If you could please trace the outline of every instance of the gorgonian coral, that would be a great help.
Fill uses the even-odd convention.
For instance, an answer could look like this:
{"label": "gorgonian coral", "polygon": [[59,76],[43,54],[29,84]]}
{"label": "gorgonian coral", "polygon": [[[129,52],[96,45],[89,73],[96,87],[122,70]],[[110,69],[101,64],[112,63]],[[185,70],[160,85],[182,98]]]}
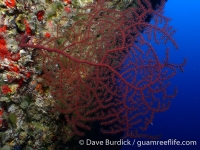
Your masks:
{"label": "gorgonian coral", "polygon": [[[169,99],[175,97],[176,89],[172,95],[167,95],[167,89],[169,85],[168,80],[175,75],[177,69],[182,69],[185,64],[176,65],[169,62],[169,52],[166,48],[166,57],[163,62],[157,57],[155,48],[149,43],[153,40],[158,43],[164,43],[171,42],[176,48],[177,46],[172,37],[174,32],[172,28],[168,28],[168,21],[170,20],[162,15],[164,0],[158,9],[154,10],[148,0],[140,0],[134,6],[136,7],[130,7],[125,10],[120,10],[109,5],[109,1],[97,1],[80,9],[75,16],[71,17],[72,24],[69,26],[61,22],[67,20],[67,16],[62,16],[60,20],[57,24],[51,23],[49,27],[52,28],[51,36],[44,36],[40,38],[33,36],[29,37],[25,33],[22,37],[19,46],[22,48],[34,48],[39,54],[39,59],[43,66],[45,84],[49,86],[52,94],[56,102],[55,106],[55,110],[65,115],[67,126],[72,130],[71,134],[83,135],[85,130],[90,130],[90,122],[97,121],[101,124],[103,133],[110,134],[116,134],[120,132],[125,132],[125,136],[132,137],[144,137],[144,134],[139,134],[141,131],[146,130],[148,126],[152,121],[155,113],[164,111],[168,109],[170,103]],[[153,23],[151,24],[147,21],[152,17]],[[162,23],[160,27],[159,23]]]}

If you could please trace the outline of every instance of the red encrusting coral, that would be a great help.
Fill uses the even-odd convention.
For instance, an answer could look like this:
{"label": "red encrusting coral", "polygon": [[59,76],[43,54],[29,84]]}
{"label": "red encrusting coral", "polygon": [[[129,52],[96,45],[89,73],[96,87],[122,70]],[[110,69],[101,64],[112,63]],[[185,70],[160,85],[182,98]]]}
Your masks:
{"label": "red encrusting coral", "polygon": [[63,2],[65,2],[67,4],[71,4],[71,0],[63,0]]}
{"label": "red encrusting coral", "polygon": [[7,94],[11,92],[12,92],[9,86],[7,85],[3,85],[2,87],[1,85],[1,90],[3,94]]}
{"label": "red encrusting coral", "polygon": [[45,12],[44,10],[41,10],[36,13],[36,14],[38,21],[41,21],[43,19]]}
{"label": "red encrusting coral", "polygon": [[5,25],[2,27],[0,27],[0,34],[6,32],[7,28],[7,26]]}
{"label": "red encrusting coral", "polygon": [[67,6],[65,6],[65,11],[69,13],[71,12],[70,8]]}
{"label": "red encrusting coral", "polygon": [[14,8],[16,5],[16,1],[14,0],[5,0],[5,2],[6,6],[10,8]]}
{"label": "red encrusting coral", "polygon": [[46,38],[50,38],[51,36],[51,34],[47,32],[46,31],[45,36]]}
{"label": "red encrusting coral", "polygon": [[25,25],[25,31],[27,35],[31,36],[32,35],[32,31],[29,24],[27,20],[26,19],[23,21]]}
{"label": "red encrusting coral", "polygon": [[[6,40],[3,35],[6,31],[7,26],[4,26],[0,28],[0,68],[6,70],[8,74],[6,76],[5,80],[9,83],[14,82],[12,81],[17,81],[19,86],[20,87],[25,80],[31,77],[31,72],[24,72],[24,68],[19,66],[17,63],[17,62],[20,58],[21,57],[19,52],[14,53],[10,52],[8,48],[7,49],[7,44]],[[12,92],[8,85],[5,85],[1,86],[2,93],[5,94]],[[9,75],[12,71],[12,74],[20,75],[21,77],[22,78],[17,78]]]}
{"label": "red encrusting coral", "polygon": [[[132,8],[122,11],[107,7],[106,1],[98,1],[90,6],[84,8],[85,12],[77,15],[78,20],[64,32],[62,32],[62,25],[57,24],[57,36],[44,39],[33,44],[27,42],[27,36],[23,34],[19,46],[23,48],[35,48],[38,52],[43,60],[44,79],[50,87],[53,97],[56,101],[56,109],[54,110],[64,114],[68,125],[73,130],[73,134],[84,135],[83,129],[88,130],[92,129],[87,122],[99,121],[102,127],[102,132],[106,134],[116,134],[124,131],[126,137],[148,137],[147,135],[139,133],[147,128],[154,118],[154,114],[168,109],[170,104],[170,99],[176,95],[176,89],[173,95],[167,95],[167,89],[169,85],[167,81],[176,74],[177,69],[182,69],[185,64],[176,65],[169,62],[169,58],[168,49],[166,49],[166,57],[164,61],[160,60],[151,42],[163,43],[172,42],[176,48],[177,46],[172,37],[174,31],[167,27],[169,19],[162,15],[164,0],[160,8],[153,10],[149,1],[145,0],[137,1],[137,8]],[[146,20],[153,15],[153,23],[149,24]],[[163,24],[159,25],[160,21]]]}
{"label": "red encrusting coral", "polygon": [[0,57],[1,59],[6,58],[10,58],[11,56],[11,55],[6,46],[6,42],[3,36],[0,34]]}

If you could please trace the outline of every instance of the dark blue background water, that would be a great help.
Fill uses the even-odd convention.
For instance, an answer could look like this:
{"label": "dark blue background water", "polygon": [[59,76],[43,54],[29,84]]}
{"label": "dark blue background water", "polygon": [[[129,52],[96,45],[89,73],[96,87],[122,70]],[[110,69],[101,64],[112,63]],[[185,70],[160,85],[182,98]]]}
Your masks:
{"label": "dark blue background water", "polygon": [[[176,76],[170,80],[173,85],[170,87],[176,86],[178,89],[178,94],[172,101],[170,109],[167,111],[162,113],[156,114],[153,123],[149,128],[147,132],[154,134],[162,134],[161,140],[175,139],[178,141],[196,141],[198,145],[194,146],[144,146],[138,147],[135,143],[135,146],[123,146],[121,150],[126,150],[130,149],[139,150],[200,150],[200,0],[168,0],[165,6],[165,16],[169,17],[173,20],[169,23],[178,31],[174,36],[174,38],[177,42],[179,46],[179,50],[177,51],[172,47],[170,52],[170,56],[171,62],[175,63],[179,63],[184,59],[182,58],[187,58],[187,63],[184,69],[184,73],[178,72]],[[136,139],[136,142],[140,140],[145,140],[143,139]]]}

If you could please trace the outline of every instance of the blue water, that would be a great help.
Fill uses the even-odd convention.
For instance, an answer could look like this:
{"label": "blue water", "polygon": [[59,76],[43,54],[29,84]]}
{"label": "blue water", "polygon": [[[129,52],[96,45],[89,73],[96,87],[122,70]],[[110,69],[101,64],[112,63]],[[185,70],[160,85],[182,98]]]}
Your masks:
{"label": "blue water", "polygon": [[138,147],[137,144],[140,140],[144,141],[150,139],[135,139],[135,146],[123,146],[121,150],[132,150],[130,149],[139,150],[200,150],[200,0],[168,0],[165,6],[165,16],[169,17],[173,20],[169,24],[178,30],[174,36],[174,37],[179,47],[178,51],[172,47],[170,51],[170,58],[171,62],[175,63],[179,63],[185,58],[187,58],[187,63],[184,69],[184,73],[178,72],[174,78],[170,79],[172,89],[175,85],[178,89],[178,94],[172,101],[170,109],[165,112],[157,114],[155,116],[153,123],[149,128],[147,132],[154,135],[157,134],[162,134],[160,141],[169,139],[179,141],[196,141],[197,145],[195,146],[144,146]]}

